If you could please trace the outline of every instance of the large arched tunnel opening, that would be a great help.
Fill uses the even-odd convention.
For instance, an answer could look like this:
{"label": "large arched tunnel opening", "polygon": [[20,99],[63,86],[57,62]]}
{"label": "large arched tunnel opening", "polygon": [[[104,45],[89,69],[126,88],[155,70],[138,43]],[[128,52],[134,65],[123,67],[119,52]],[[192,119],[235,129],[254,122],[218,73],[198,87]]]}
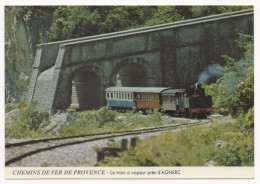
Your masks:
{"label": "large arched tunnel opening", "polygon": [[138,59],[136,63],[135,60],[126,60],[128,61],[124,61],[119,64],[114,72],[112,79],[112,82],[114,86],[133,87],[146,87],[153,86],[152,84],[153,78],[150,66],[147,65],[144,60],[140,61]]}
{"label": "large arched tunnel opening", "polygon": [[103,95],[102,91],[101,78],[95,71],[85,71],[81,72],[78,72],[72,80],[71,83],[71,101],[70,108],[72,108],[80,110],[95,109],[101,107],[103,102],[102,101]]}

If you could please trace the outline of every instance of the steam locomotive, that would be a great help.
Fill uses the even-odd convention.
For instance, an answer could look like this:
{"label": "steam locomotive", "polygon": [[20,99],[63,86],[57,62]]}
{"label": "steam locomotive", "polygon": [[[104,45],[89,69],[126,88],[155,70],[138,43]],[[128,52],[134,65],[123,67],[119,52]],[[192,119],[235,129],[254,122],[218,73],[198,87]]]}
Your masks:
{"label": "steam locomotive", "polygon": [[205,89],[201,87],[201,84],[196,84],[196,87],[191,87],[187,89],[176,89],[168,87],[110,87],[105,90],[106,94],[106,99],[107,105],[114,109],[128,109],[139,110],[144,111],[148,109],[158,109],[159,111],[167,113],[171,115],[175,115],[194,118],[206,118],[212,111],[212,97],[208,95],[205,95]]}

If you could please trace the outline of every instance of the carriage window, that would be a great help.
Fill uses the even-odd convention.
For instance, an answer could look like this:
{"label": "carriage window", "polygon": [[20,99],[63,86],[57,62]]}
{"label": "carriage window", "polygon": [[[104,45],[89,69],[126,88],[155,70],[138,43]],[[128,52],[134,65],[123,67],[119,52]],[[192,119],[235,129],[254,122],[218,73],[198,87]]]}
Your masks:
{"label": "carriage window", "polygon": [[145,95],[143,94],[141,94],[141,101],[145,101]]}
{"label": "carriage window", "polygon": [[111,98],[110,97],[110,93],[107,93],[107,99]]}
{"label": "carriage window", "polygon": [[111,98],[112,100],[113,98],[113,94],[112,92],[110,96]]}
{"label": "carriage window", "polygon": [[170,101],[173,102],[175,101],[175,96],[170,96]]}
{"label": "carriage window", "polygon": [[155,101],[158,102],[159,102],[159,95],[156,95],[155,97]]}
{"label": "carriage window", "polygon": [[163,101],[169,101],[169,96],[163,96]]}
{"label": "carriage window", "polygon": [[154,102],[154,94],[151,94],[150,99],[151,102]]}

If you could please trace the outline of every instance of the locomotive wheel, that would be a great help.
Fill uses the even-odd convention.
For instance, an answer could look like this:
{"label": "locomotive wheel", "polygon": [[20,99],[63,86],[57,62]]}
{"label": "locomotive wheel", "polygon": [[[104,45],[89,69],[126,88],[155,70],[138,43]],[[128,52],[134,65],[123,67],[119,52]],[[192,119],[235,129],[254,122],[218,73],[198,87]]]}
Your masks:
{"label": "locomotive wheel", "polygon": [[184,116],[186,118],[190,118],[191,116],[191,115],[188,109],[185,109]]}
{"label": "locomotive wheel", "polygon": [[197,114],[197,118],[200,119],[207,119],[207,115],[205,113],[203,114]]}
{"label": "locomotive wheel", "polygon": [[189,112],[185,112],[184,115],[185,118],[189,118],[190,117],[190,113]]}

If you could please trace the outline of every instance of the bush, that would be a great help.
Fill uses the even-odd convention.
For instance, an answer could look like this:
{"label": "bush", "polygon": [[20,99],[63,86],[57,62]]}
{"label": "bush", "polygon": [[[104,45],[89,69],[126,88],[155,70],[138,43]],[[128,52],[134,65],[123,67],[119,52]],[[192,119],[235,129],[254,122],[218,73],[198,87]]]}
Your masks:
{"label": "bush", "polygon": [[251,143],[246,142],[248,143],[240,145],[234,144],[228,144],[223,147],[224,148],[219,148],[218,152],[217,153],[217,164],[221,166],[253,166],[254,164],[254,145],[251,141]]}
{"label": "bush", "polygon": [[115,121],[116,116],[116,112],[112,110],[111,109],[109,106],[105,106],[101,108],[100,108],[96,114],[95,115],[95,119],[99,124],[99,128],[103,127],[106,123]]}
{"label": "bush", "polygon": [[217,164],[223,166],[253,166],[254,164],[254,108],[253,108],[249,110],[247,114],[242,113],[236,120],[234,123],[234,128],[232,132],[233,133],[228,134],[230,138],[229,138],[228,142],[223,148],[219,148],[217,151]]}
{"label": "bush", "polygon": [[250,109],[247,114],[244,125],[243,124],[242,131],[245,132],[254,132],[254,107]]}
{"label": "bush", "polygon": [[77,115],[75,120],[70,124],[61,126],[57,133],[58,136],[69,136],[85,134],[97,133],[99,131],[98,126],[99,128],[99,124],[95,121],[95,112],[93,111],[88,110],[88,111],[81,112],[81,113]]}
{"label": "bush", "polygon": [[25,101],[21,101],[16,104],[6,104],[5,107],[5,113],[9,112],[14,109],[20,109],[26,107],[27,107],[26,102]]}
{"label": "bush", "polygon": [[215,83],[209,85],[205,85],[206,93],[212,96],[213,104],[213,109],[217,112],[223,114],[231,114],[236,116],[242,112],[246,112],[254,106],[254,58],[253,47],[254,49],[253,41],[253,37],[251,36],[240,34],[237,42],[239,47],[244,50],[244,58],[237,61],[227,56],[222,56],[227,63],[223,68],[224,73],[222,77],[218,79]]}
{"label": "bush", "polygon": [[17,105],[13,104],[6,104],[5,107],[5,113],[9,113],[8,112],[12,111],[12,110],[17,108]]}
{"label": "bush", "polygon": [[8,127],[6,130],[6,136],[9,137],[19,138],[26,137],[28,138],[29,137],[33,138],[45,136],[45,132],[41,129],[42,124],[44,123],[48,123],[48,113],[44,112],[39,112],[36,110],[31,108],[25,107],[23,107],[19,113],[15,118],[14,120],[15,120],[14,126],[10,129]]}
{"label": "bush", "polygon": [[122,153],[121,157],[117,158],[109,157],[102,163],[98,163],[98,166],[159,166],[158,163],[147,154],[137,150],[131,149],[127,151]]}
{"label": "bush", "polygon": [[34,131],[39,129],[41,124],[45,121],[47,121],[49,116],[47,112],[38,112],[37,110],[30,108],[26,107],[22,109],[21,110],[18,117],[19,121],[26,123],[28,126],[29,130],[34,130]]}
{"label": "bush", "polygon": [[236,145],[232,144],[228,144],[223,147],[224,148],[219,148],[219,150],[217,154],[217,161],[218,165],[225,166],[240,166],[242,162],[241,158],[240,153],[239,154],[240,148]]}
{"label": "bush", "polygon": [[160,112],[156,109],[152,110],[147,110],[147,114],[149,117],[150,121],[155,122],[163,121],[162,120],[162,116],[161,112]]}

